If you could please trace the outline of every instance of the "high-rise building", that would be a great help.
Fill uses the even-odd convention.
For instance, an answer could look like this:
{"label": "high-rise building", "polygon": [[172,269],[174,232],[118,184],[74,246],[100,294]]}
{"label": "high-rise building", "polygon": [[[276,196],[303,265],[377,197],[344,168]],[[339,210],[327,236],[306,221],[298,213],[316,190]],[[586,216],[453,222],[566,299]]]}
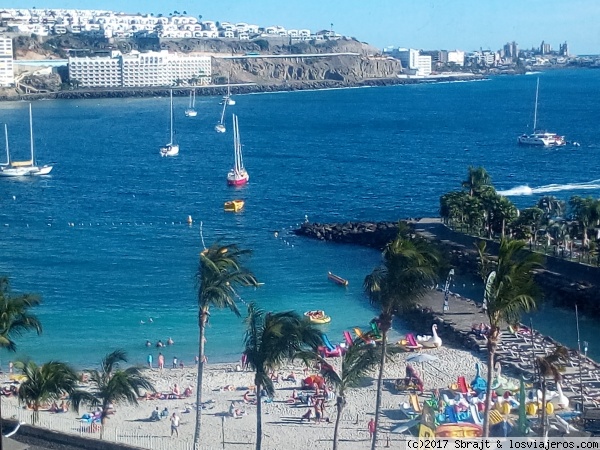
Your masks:
{"label": "high-rise building", "polygon": [[10,38],[0,36],[0,86],[6,87],[14,85],[13,49],[12,39]]}
{"label": "high-rise building", "polygon": [[546,44],[543,40],[540,46],[540,50],[539,50],[542,55],[550,54],[552,50],[550,44]]}
{"label": "high-rise building", "polygon": [[150,52],[144,53],[134,52],[124,55],[117,51],[112,52],[110,56],[76,57],[69,57],[69,77],[72,82],[77,82],[80,87],[132,87],[155,86],[171,86],[180,80],[187,82],[193,80],[195,84],[211,84],[211,57],[202,55],[184,55],[169,53],[166,49],[159,52]]}
{"label": "high-rise building", "polygon": [[569,51],[567,42],[565,40],[564,44],[560,44],[559,49],[559,54],[562,56],[569,56]]}

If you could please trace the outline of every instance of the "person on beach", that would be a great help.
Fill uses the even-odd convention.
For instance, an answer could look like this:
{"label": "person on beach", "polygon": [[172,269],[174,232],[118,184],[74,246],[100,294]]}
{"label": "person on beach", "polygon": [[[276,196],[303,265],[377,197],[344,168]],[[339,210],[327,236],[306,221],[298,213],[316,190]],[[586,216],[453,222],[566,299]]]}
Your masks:
{"label": "person on beach", "polygon": [[195,365],[198,365],[199,363],[199,358],[197,354],[195,357]]}
{"label": "person on beach", "polygon": [[176,356],[173,358],[172,367],[173,369],[177,368],[178,362],[178,360]]}
{"label": "person on beach", "polygon": [[171,437],[172,437],[174,433],[175,433],[178,438],[178,430],[180,419],[178,415],[174,412],[171,417]]}
{"label": "person on beach", "polygon": [[368,424],[368,429],[371,440],[372,439],[375,432],[375,421],[372,417]]}
{"label": "person on beach", "polygon": [[173,394],[178,396],[180,395],[180,391],[179,387],[177,383],[175,383],[172,391]]}
{"label": "person on beach", "polygon": [[152,365],[153,359],[152,354],[148,354],[147,361],[148,366],[151,370],[152,369]]}
{"label": "person on beach", "polygon": [[12,361],[10,361],[9,364],[9,373],[11,374],[13,373],[13,369],[14,365]]}
{"label": "person on beach", "polygon": [[161,354],[163,353],[159,353],[158,358],[158,367],[161,371],[164,367],[164,355]]}

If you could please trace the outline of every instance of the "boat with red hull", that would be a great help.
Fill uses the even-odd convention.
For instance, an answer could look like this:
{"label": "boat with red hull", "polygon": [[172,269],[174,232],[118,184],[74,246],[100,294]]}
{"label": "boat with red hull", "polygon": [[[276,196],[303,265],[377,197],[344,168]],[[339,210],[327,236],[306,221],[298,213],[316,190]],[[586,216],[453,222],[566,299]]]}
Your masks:
{"label": "boat with red hull", "polygon": [[231,186],[241,186],[245,184],[249,181],[249,175],[245,168],[244,169],[242,154],[242,149],[239,132],[237,115],[233,114],[234,140],[234,167],[229,172],[227,176],[227,183]]}

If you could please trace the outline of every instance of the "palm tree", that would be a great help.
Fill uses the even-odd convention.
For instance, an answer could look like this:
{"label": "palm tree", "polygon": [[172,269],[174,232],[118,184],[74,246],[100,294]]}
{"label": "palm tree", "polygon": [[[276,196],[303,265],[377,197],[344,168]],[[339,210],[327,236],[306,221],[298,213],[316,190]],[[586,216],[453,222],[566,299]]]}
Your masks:
{"label": "palm tree", "polygon": [[491,185],[491,177],[483,167],[477,167],[469,166],[468,171],[467,180],[463,181],[462,184],[463,187],[469,190],[469,194],[471,197],[475,196],[480,192],[483,187]]}
{"label": "palm tree", "polygon": [[286,360],[293,360],[299,353],[310,350],[314,353],[321,342],[320,331],[309,322],[309,320],[292,311],[275,313],[265,313],[252,302],[248,307],[248,315],[245,320],[247,328],[244,340],[245,348],[244,352],[246,356],[249,367],[255,371],[255,382],[257,398],[257,423],[256,450],[260,450],[262,442],[262,405],[261,392],[263,388],[271,398],[274,394],[274,386],[268,372],[275,370]]}
{"label": "palm tree", "polygon": [[326,379],[336,387],[337,391],[336,405],[337,411],[334,430],[333,445],[333,450],[337,450],[338,446],[339,426],[342,415],[342,411],[346,404],[347,391],[351,388],[358,387],[368,374],[377,364],[380,359],[379,351],[382,347],[375,347],[366,343],[360,339],[356,339],[352,345],[348,348],[342,358],[340,372],[336,371],[330,364],[323,364],[322,372]]}
{"label": "palm tree", "polygon": [[591,225],[593,223],[597,222],[600,218],[600,202],[590,197],[586,198],[582,198],[578,196],[574,196],[569,200],[569,204],[576,219],[581,227],[582,235],[582,246],[585,247],[588,245],[588,229]]}
{"label": "palm tree", "polygon": [[39,409],[42,404],[52,401],[58,401],[65,393],[70,395],[77,389],[78,379],[77,373],[68,365],[64,363],[55,361],[51,361],[39,366],[34,361],[16,361],[15,368],[20,369],[26,378],[21,384],[18,390],[19,403],[24,403],[33,410],[33,424],[37,423],[39,416]]}
{"label": "palm tree", "polygon": [[561,381],[562,377],[560,371],[561,368],[560,363],[564,363],[568,358],[568,351],[566,347],[558,346],[552,354],[542,357],[537,357],[535,361],[536,367],[541,380],[542,398],[541,436],[545,438],[546,426],[546,378],[550,377],[557,383]]}
{"label": "palm tree", "polygon": [[503,323],[512,324],[518,323],[523,312],[529,311],[535,307],[538,290],[534,278],[534,271],[542,266],[542,256],[538,254],[524,251],[525,242],[501,238],[495,276],[490,276],[493,262],[490,255],[486,253],[486,245],[484,241],[479,242],[478,248],[482,277],[486,286],[485,296],[487,301],[487,307],[486,311],[491,327],[487,342],[488,355],[487,366],[488,370],[484,420],[484,437],[489,437],[489,415],[491,403],[491,389],[495,355],[500,334],[500,328]]}
{"label": "palm tree", "polygon": [[395,240],[388,244],[383,253],[384,260],[382,265],[374,269],[364,280],[363,287],[371,302],[379,306],[381,311],[378,322],[382,337],[381,343],[382,347],[377,385],[377,390],[375,414],[375,428],[371,448],[375,449],[377,437],[377,431],[380,411],[383,377],[387,347],[387,335],[391,327],[394,314],[407,310],[420,298],[426,293],[436,277],[436,269],[439,263],[438,257],[424,241],[406,239],[399,235]]}
{"label": "palm tree", "polygon": [[199,447],[200,438],[203,373],[205,354],[205,334],[211,306],[220,309],[229,308],[238,318],[240,314],[236,302],[236,293],[235,289],[239,286],[258,286],[257,280],[249,270],[241,265],[241,260],[250,254],[250,250],[239,249],[237,245],[233,244],[222,246],[216,243],[201,252],[196,276],[197,288],[197,296],[199,315],[199,358],[196,397],[196,419],[194,435],[194,446]]}
{"label": "palm tree", "polygon": [[[42,333],[42,325],[36,316],[30,313],[30,309],[39,305],[41,301],[38,295],[32,294],[27,294],[13,295],[11,291],[9,278],[1,275],[0,280],[0,349],[4,348],[15,353],[17,344],[13,341],[13,336],[18,336],[27,331],[36,331],[38,335]],[[0,397],[0,436],[2,436],[1,403]]]}
{"label": "palm tree", "polygon": [[118,349],[106,355],[102,360],[100,370],[85,370],[89,375],[90,391],[76,391],[71,394],[73,408],[78,411],[81,404],[84,403],[94,407],[101,406],[101,439],[105,423],[113,404],[123,401],[132,404],[137,405],[139,397],[143,395],[143,391],[150,391],[155,392],[154,386],[144,375],[141,369],[137,367],[121,368],[119,364],[128,362],[125,350]]}
{"label": "palm tree", "polygon": [[8,277],[0,277],[0,347],[8,349],[10,351],[16,351],[16,343],[12,340],[12,336],[21,334],[26,331],[36,331],[38,335],[42,333],[42,327],[40,322],[37,317],[28,311],[41,303],[39,296],[31,294],[12,295]]}

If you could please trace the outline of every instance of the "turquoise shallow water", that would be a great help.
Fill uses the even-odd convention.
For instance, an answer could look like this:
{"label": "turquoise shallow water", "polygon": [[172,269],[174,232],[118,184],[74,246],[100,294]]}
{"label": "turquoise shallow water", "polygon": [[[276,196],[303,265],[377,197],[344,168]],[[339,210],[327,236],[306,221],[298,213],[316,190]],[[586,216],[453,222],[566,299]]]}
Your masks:
{"label": "turquoise shallow water", "polygon": [[[236,96],[237,104],[228,111],[238,113],[245,160],[251,179],[249,185],[237,191],[226,186],[225,176],[233,161],[232,130],[221,136],[212,130],[220,113],[219,98],[200,98],[197,118],[184,118],[187,98],[175,98],[176,127],[182,153],[176,158],[159,158],[158,150],[168,137],[168,98],[141,99],[46,101],[34,103],[34,128],[38,160],[57,163],[50,178],[0,181],[0,273],[10,274],[16,290],[42,293],[44,301],[39,313],[45,327],[42,337],[20,337],[18,357],[61,358],[81,366],[96,363],[103,354],[119,346],[127,349],[133,362],[144,362],[147,352],[143,342],[173,337],[175,346],[164,351],[168,361],[173,355],[190,363],[196,353],[197,337],[194,274],[201,245],[199,230],[201,220],[207,244],[217,239],[238,243],[255,251],[248,263],[265,286],[241,292],[245,301],[255,300],[265,309],[325,309],[334,319],[324,329],[333,341],[341,339],[342,330],[365,325],[376,314],[361,294],[361,281],[380,259],[376,250],[310,241],[288,234],[308,215],[310,221],[384,220],[437,214],[439,195],[458,186],[469,164],[486,166],[499,190],[527,184],[533,187],[560,186],[555,195],[598,194],[600,185],[582,193],[568,186],[597,179],[598,153],[595,118],[600,112],[594,93],[600,90],[600,81],[595,71],[542,73],[540,85],[540,122],[582,144],[557,150],[537,150],[519,147],[514,142],[531,119],[536,77],[501,77],[481,82]],[[211,362],[238,358],[244,329],[241,320],[226,311],[212,314],[207,349]],[[27,103],[0,103],[0,121],[8,123],[13,157],[26,157],[28,142]],[[245,212],[233,215],[222,212],[223,201],[242,197],[246,202]],[[350,280],[346,290],[326,280],[328,269]],[[514,197],[519,207],[532,204],[535,197]],[[191,228],[184,223],[189,214],[196,220]]]}

